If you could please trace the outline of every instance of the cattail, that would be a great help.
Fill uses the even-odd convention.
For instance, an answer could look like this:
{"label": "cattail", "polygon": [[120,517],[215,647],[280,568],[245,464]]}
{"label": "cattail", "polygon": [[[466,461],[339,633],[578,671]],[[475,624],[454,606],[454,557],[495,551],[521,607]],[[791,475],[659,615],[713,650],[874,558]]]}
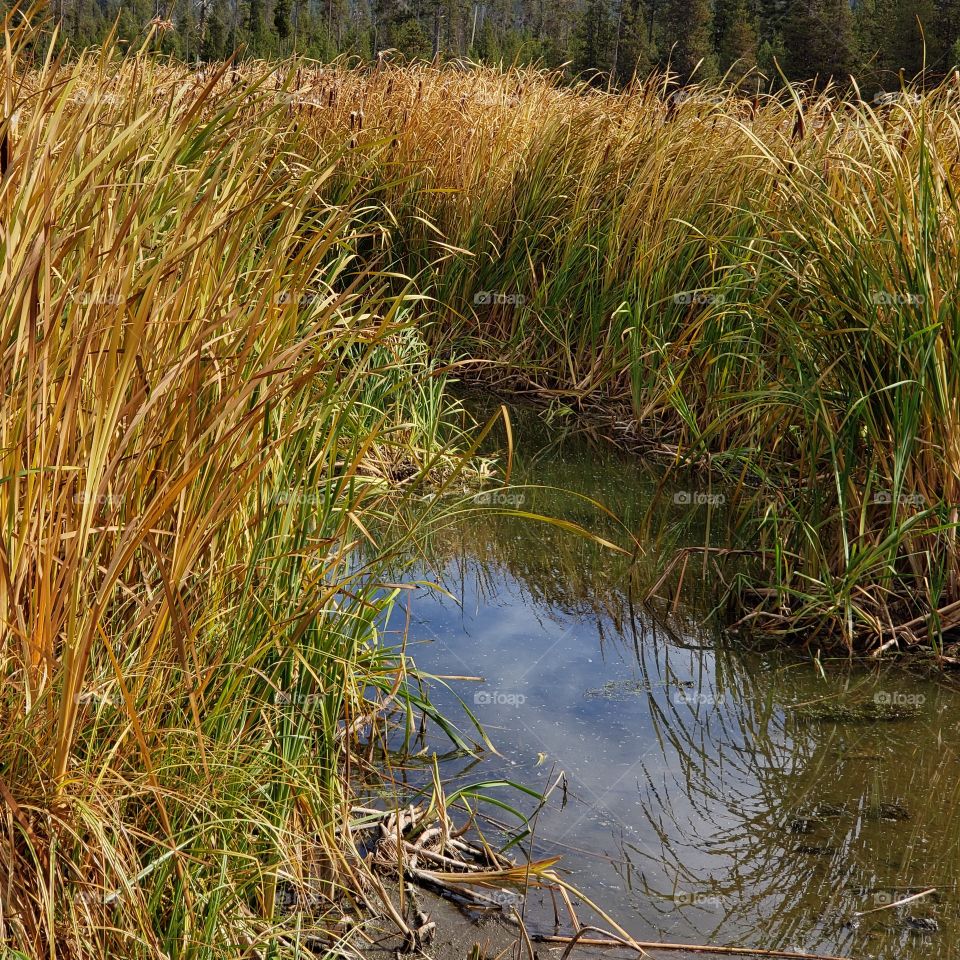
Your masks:
{"label": "cattail", "polygon": [[802,109],[798,107],[791,137],[792,141],[802,140],[805,135],[805,122]]}

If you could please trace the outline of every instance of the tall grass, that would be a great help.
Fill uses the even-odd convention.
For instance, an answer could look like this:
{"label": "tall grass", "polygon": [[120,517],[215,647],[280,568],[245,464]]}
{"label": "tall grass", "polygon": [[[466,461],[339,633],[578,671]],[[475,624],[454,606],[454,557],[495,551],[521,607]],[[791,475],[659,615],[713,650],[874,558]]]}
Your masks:
{"label": "tall grass", "polygon": [[[309,937],[329,946],[345,936],[343,902],[374,898],[348,835],[351,741],[383,700],[423,710],[405,656],[379,643],[393,595],[382,582],[420,522],[393,524],[396,489],[451,476],[469,442],[452,423],[440,356],[488,361],[515,383],[611,412],[682,464],[706,464],[720,475],[762,569],[740,600],[762,628],[871,646],[932,639],[958,622],[957,232],[958,92],[955,85],[888,109],[796,94],[747,102],[702,92],[670,108],[654,83],[618,95],[558,85],[541,73],[465,67],[218,66],[201,73],[109,47],[72,63],[28,63],[29,27],[8,18],[4,70],[0,375],[0,658],[4,679],[0,733],[0,936],[20,956],[150,956],[297,955]],[[314,897],[312,918],[280,909],[291,884]]]}
{"label": "tall grass", "polygon": [[798,88],[745,101],[729,91],[698,90],[672,103],[657,78],[619,94],[556,85],[551,77],[531,70],[382,65],[373,70],[299,69],[289,107],[322,144],[351,138],[350,170],[361,164],[380,189],[392,265],[433,299],[429,339],[437,349],[493,362],[511,382],[601,410],[683,463],[707,463],[728,475],[726,492],[765,568],[740,601],[762,629],[862,647],[933,642],[959,623],[960,589],[954,526],[957,519],[957,211],[960,86],[955,76],[936,91],[876,107],[830,89],[812,99]]}
{"label": "tall grass", "polygon": [[[11,159],[0,187],[3,262],[0,283],[0,619],[0,715],[0,939],[12,956],[143,957],[301,956],[308,941],[328,947],[348,938],[342,902],[375,899],[350,840],[350,766],[360,763],[352,743],[387,696],[404,709],[409,663],[379,640],[394,597],[378,583],[394,546],[372,540],[370,526],[391,504],[397,484],[437,479],[456,467],[457,434],[443,382],[410,324],[411,297],[390,293],[380,272],[356,258],[370,238],[370,190],[339,156],[348,144],[304,153],[301,134],[264,73],[232,83],[224,69],[203,79],[136,54],[119,60],[111,47],[67,66],[53,61],[27,69],[28,27],[7,22],[5,132]],[[313,913],[286,915],[280,904],[292,886],[311,897]]]}

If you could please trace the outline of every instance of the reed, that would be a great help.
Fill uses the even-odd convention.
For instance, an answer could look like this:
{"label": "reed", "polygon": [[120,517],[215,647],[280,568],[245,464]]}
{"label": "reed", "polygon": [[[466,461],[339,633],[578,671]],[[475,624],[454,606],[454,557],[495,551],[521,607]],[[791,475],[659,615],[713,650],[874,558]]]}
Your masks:
{"label": "reed", "polygon": [[[957,83],[885,109],[796,92],[748,101],[703,90],[668,108],[657,80],[617,95],[559,83],[539,71],[424,65],[219,64],[200,73],[110,44],[71,63],[32,61],[30,14],[7,17],[2,126],[0,330],[0,614],[2,620],[0,933],[15,955],[220,957],[257,949],[293,957],[308,939],[342,940],[343,899],[370,897],[350,835],[350,777],[363,763],[352,742],[386,701],[408,718],[429,711],[407,656],[380,641],[397,592],[386,584],[432,517],[427,500],[411,512],[396,510],[397,492],[451,483],[475,449],[448,394],[449,362],[485,363],[515,384],[624,419],[680,466],[706,463],[726,489],[740,537],[759,559],[737,601],[760,629],[872,649],[938,638],[958,622],[957,202]],[[322,892],[312,919],[294,931],[278,907],[288,885]]]}
{"label": "reed", "polygon": [[957,518],[957,173],[960,154],[957,77],[932,92],[874,105],[829,89],[812,98],[799,88],[746,100],[729,91],[698,90],[670,101],[666,82],[654,78],[621,94],[564,86],[539,71],[383,64],[373,71],[335,66],[301,73],[302,90],[336,90],[335,107],[301,116],[320,144],[345,137],[344,111],[360,108],[366,118],[350,162],[380,187],[390,264],[430,296],[428,339],[440,352],[496,363],[506,381],[615,417],[634,434],[669,451],[679,466],[707,463],[726,477],[725,496],[738,512],[744,545],[761,557],[761,574],[736,599],[762,629],[860,649],[933,643],[960,621],[955,526]]}
{"label": "reed", "polygon": [[[305,943],[347,943],[343,899],[372,897],[350,837],[351,775],[364,765],[355,743],[366,726],[378,735],[380,704],[429,714],[404,653],[380,642],[398,591],[380,582],[397,544],[373,541],[369,530],[405,486],[433,485],[463,465],[444,373],[432,364],[411,322],[412,295],[390,292],[381,273],[356,259],[370,239],[371,191],[356,177],[331,181],[346,145],[331,150],[323,163],[301,151],[297,122],[277,99],[266,71],[233,84],[225,67],[200,78],[137,53],[121,58],[111,46],[68,63],[27,64],[31,30],[17,13],[6,21],[5,175],[0,188],[3,258],[0,286],[0,619],[0,716],[0,936],[10,957],[225,957],[260,952],[302,957]],[[285,914],[280,902],[293,887],[313,897],[313,913]]]}

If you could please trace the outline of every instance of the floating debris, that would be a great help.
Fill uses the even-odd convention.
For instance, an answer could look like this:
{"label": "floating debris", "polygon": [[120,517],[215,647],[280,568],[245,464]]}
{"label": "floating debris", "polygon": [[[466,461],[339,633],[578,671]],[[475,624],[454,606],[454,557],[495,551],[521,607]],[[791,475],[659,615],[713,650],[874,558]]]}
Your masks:
{"label": "floating debris", "polygon": [[583,696],[588,699],[600,699],[616,701],[625,700],[650,691],[649,687],[644,681],[630,680],[614,681],[612,680],[605,683],[602,687],[586,690]]}
{"label": "floating debris", "polygon": [[865,811],[865,815],[868,820],[874,821],[901,822],[909,820],[913,817],[910,812],[906,807],[899,803],[893,802],[880,802],[871,806]]}
{"label": "floating debris", "polygon": [[833,845],[821,844],[800,844],[794,848],[794,852],[799,854],[813,856],[829,856],[834,854],[837,848]]}
{"label": "floating debris", "polygon": [[897,722],[916,718],[921,712],[920,706],[912,703],[907,704],[878,702],[871,700],[852,704],[833,703],[829,704],[802,705],[791,708],[793,715],[802,722],[815,723],[860,724],[879,722]]}

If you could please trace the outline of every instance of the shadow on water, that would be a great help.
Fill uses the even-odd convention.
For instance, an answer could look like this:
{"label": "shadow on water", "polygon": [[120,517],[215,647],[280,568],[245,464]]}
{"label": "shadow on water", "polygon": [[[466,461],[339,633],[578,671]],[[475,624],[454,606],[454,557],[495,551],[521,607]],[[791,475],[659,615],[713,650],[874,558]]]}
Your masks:
{"label": "shadow on water", "polygon": [[[559,516],[620,544],[625,530],[640,531],[657,495],[672,539],[702,545],[711,526],[722,529],[722,506],[702,496],[661,497],[654,472],[580,437],[552,443],[529,415],[515,422],[518,447],[511,492],[491,495],[477,512],[437,527],[414,580],[440,580],[450,596],[420,586],[411,593],[408,645],[420,668],[440,676],[482,676],[480,682],[453,680],[432,690],[431,699],[450,717],[462,711],[457,695],[473,710],[500,753],[481,760],[448,754],[440,770],[450,784],[503,776],[542,790],[563,770],[567,788],[552,795],[535,824],[538,853],[562,853],[571,881],[639,938],[807,950],[900,960],[952,956],[960,939],[958,775],[960,696],[944,684],[906,673],[841,662],[818,664],[787,650],[752,650],[724,635],[721,617],[711,612],[719,570],[700,553],[683,568],[683,593],[652,606],[638,603],[641,588],[666,571],[666,548],[655,546],[636,562],[562,530],[509,514],[516,509]],[[937,892],[895,909],[877,909],[933,886]],[[566,488],[606,504],[614,517],[575,497],[548,488]],[[549,925],[553,911],[544,908],[540,925]]]}

